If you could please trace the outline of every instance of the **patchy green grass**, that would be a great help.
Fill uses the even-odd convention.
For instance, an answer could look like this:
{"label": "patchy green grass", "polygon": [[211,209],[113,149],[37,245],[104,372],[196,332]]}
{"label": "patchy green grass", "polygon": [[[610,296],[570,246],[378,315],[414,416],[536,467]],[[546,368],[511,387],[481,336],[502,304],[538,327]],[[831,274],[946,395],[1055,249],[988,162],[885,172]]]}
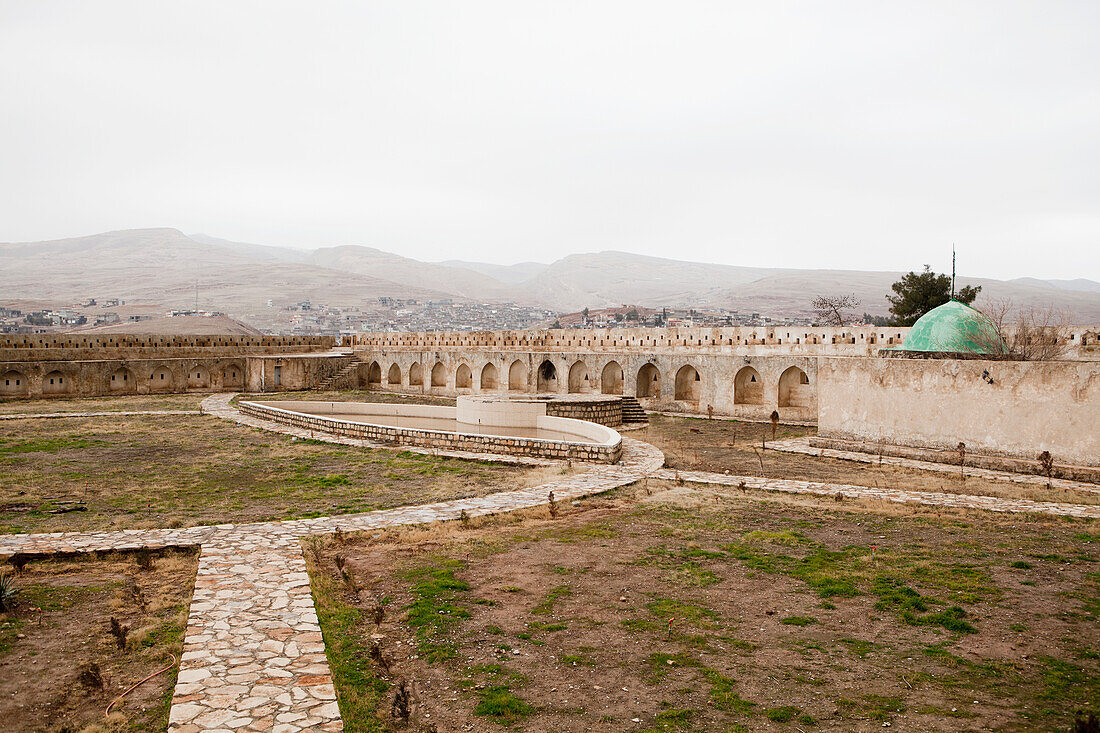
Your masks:
{"label": "patchy green grass", "polygon": [[454,577],[455,570],[463,565],[460,561],[440,558],[434,564],[418,567],[405,572],[405,576],[414,582],[411,589],[415,599],[406,609],[406,624],[415,630],[420,654],[429,662],[436,662],[458,657],[454,642],[445,638],[445,633],[459,620],[471,617],[469,611],[455,603],[459,594],[469,590],[470,586],[465,582]]}
{"label": "patchy green grass", "polygon": [[544,615],[548,615],[553,612],[555,603],[561,599],[570,595],[572,592],[569,586],[565,585],[561,585],[550,589],[539,603],[531,609],[531,614]]}
{"label": "patchy green grass", "polygon": [[499,723],[508,724],[517,723],[530,715],[533,711],[532,707],[513,693],[508,686],[494,685],[478,691],[479,700],[474,711],[476,715],[483,716]]}

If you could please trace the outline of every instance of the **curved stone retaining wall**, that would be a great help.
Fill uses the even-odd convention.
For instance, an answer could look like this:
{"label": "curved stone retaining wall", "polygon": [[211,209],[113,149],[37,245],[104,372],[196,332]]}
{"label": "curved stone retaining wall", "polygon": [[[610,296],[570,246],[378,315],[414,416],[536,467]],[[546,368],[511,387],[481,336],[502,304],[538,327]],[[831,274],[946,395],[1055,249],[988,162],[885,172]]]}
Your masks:
{"label": "curved stone retaining wall", "polygon": [[[537,426],[561,432],[571,432],[584,439],[607,438],[602,442],[596,443],[511,437],[431,430],[402,428],[354,422],[294,411],[288,407],[310,405],[334,405],[340,403],[282,403],[285,407],[247,401],[243,401],[237,406],[242,414],[308,430],[365,440],[447,450],[500,453],[556,459],[616,463],[622,455],[622,439],[614,430],[589,423],[564,418],[537,416]],[[414,409],[417,415],[428,415],[427,411],[445,411],[453,420],[455,408],[427,406],[370,404],[371,409]]]}

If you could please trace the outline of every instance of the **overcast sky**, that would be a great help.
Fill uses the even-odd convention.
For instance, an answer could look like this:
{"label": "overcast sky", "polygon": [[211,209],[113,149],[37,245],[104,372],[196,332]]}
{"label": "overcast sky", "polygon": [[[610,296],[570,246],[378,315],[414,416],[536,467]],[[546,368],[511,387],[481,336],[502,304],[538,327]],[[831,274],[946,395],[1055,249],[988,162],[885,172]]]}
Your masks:
{"label": "overcast sky", "polygon": [[295,246],[363,244],[430,261],[453,258],[509,263],[607,249],[741,265],[875,269],[949,268],[952,241],[960,248],[960,273],[998,277],[1100,277],[1100,1],[1077,2],[664,2],[304,2],[0,1],[0,241],[41,240],[135,227],[166,226],[244,241]]}

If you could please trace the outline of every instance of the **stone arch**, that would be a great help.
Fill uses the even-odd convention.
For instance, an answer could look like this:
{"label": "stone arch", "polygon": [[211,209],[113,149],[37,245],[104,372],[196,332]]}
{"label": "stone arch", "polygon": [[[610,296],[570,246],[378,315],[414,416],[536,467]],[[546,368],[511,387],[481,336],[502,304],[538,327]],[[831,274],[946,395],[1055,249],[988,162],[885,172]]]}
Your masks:
{"label": "stone arch", "polygon": [[164,364],[153,367],[149,376],[149,391],[154,392],[167,392],[175,390],[175,374]]}
{"label": "stone arch", "polygon": [[0,395],[5,396],[25,396],[29,394],[29,386],[26,376],[20,372],[15,370],[11,370],[0,376]]}
{"label": "stone arch", "polygon": [[432,367],[430,387],[446,387],[447,380],[446,369],[442,362],[438,362]]}
{"label": "stone arch", "polygon": [[556,368],[552,362],[547,359],[540,364],[537,375],[537,391],[541,393],[546,392],[556,393],[558,390],[558,381]]}
{"label": "stone arch", "polygon": [[390,365],[387,375],[387,384],[401,386],[401,371],[399,366],[396,362]]}
{"label": "stone arch", "polygon": [[686,364],[677,371],[675,378],[675,399],[679,401],[694,402],[699,402],[701,395],[701,375],[695,367],[689,364]]}
{"label": "stone arch", "polygon": [[455,389],[468,389],[472,388],[472,371],[469,365],[465,363],[461,363],[457,368],[455,374]]}
{"label": "stone arch", "polygon": [[589,391],[589,378],[587,366],[583,360],[578,360],[571,365],[568,374],[568,393],[584,393]]}
{"label": "stone arch", "polygon": [[187,386],[191,389],[205,389],[210,387],[210,371],[205,367],[197,365],[188,369],[187,376]]}
{"label": "stone arch", "polygon": [[382,374],[380,364],[376,361],[372,361],[368,367],[367,374],[367,386],[369,387],[381,385]]}
{"label": "stone arch", "polygon": [[413,362],[409,369],[409,386],[422,386],[423,384],[422,365],[418,362]]}
{"label": "stone arch", "polygon": [[71,388],[71,382],[70,378],[57,369],[46,374],[43,378],[42,392],[44,395],[61,394],[66,394],[70,392]]}
{"label": "stone arch", "polygon": [[521,360],[517,359],[509,366],[508,383],[508,389],[515,391],[525,391],[527,384],[527,370],[524,364]]}
{"label": "stone arch", "polygon": [[744,366],[736,373],[734,384],[734,404],[764,404],[764,391],[762,378],[757,370],[750,366]]}
{"label": "stone arch", "polygon": [[636,383],[636,397],[643,398],[659,398],[661,394],[660,371],[653,363],[644,363],[638,372]]}
{"label": "stone arch", "polygon": [[242,387],[244,383],[244,370],[241,364],[234,362],[224,366],[222,370],[222,387]]}
{"label": "stone arch", "polygon": [[108,380],[108,390],[113,393],[130,393],[136,391],[136,380],[130,370],[124,367],[119,367],[110,376]]}
{"label": "stone arch", "polygon": [[623,391],[624,371],[621,365],[615,361],[610,361],[604,367],[601,374],[601,391],[603,394],[616,395],[622,395]]}
{"label": "stone arch", "polygon": [[482,368],[480,379],[480,390],[496,390],[498,387],[498,368],[492,363],[488,363]]}
{"label": "stone arch", "polygon": [[812,393],[810,389],[810,381],[808,375],[800,368],[796,366],[791,366],[782,373],[779,379],[778,390],[778,406],[783,407],[809,407],[812,403]]}

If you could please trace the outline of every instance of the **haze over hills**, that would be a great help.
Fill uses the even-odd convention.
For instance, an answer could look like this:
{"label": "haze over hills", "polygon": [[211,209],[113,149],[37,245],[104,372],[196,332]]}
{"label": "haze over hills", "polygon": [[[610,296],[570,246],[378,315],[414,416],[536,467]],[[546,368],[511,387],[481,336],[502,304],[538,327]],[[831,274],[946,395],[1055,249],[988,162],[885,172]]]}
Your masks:
{"label": "haze over hills", "polygon": [[[173,308],[194,307],[197,282],[199,308],[223,311],[256,327],[269,327],[268,299],[280,306],[306,300],[341,307],[374,308],[380,297],[535,305],[565,312],[627,304],[655,307],[720,307],[781,317],[807,315],[814,295],[854,293],[862,302],[857,311],[880,315],[887,313],[886,293],[902,273],[731,266],[681,261],[613,251],[570,255],[549,264],[529,263],[507,266],[459,261],[428,263],[364,246],[322,247],[310,250],[235,242],[201,234],[187,235],[173,228],[127,230],[45,242],[0,244],[0,305],[17,301],[57,301],[60,305],[91,297],[115,297]],[[1028,278],[1006,281],[960,276],[959,283],[983,285],[981,300],[1009,299],[1018,307],[1052,307],[1066,312],[1077,323],[1100,323],[1100,283],[1088,279],[1047,281]]]}

